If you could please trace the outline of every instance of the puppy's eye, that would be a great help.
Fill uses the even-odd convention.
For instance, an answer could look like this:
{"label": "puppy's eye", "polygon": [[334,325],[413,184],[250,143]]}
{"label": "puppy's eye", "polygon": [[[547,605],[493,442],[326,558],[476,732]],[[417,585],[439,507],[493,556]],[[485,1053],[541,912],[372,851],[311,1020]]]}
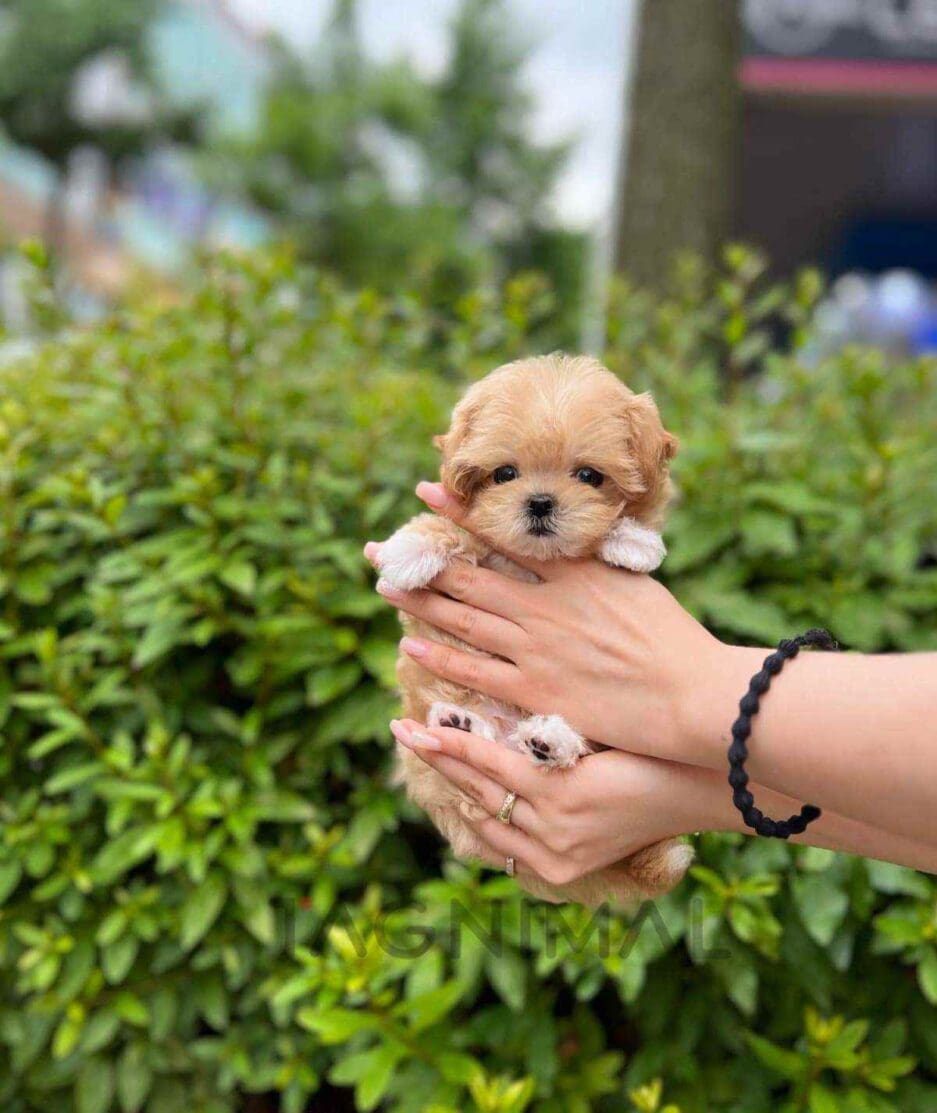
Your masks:
{"label": "puppy's eye", "polygon": [[592,468],[588,467],[584,467],[577,470],[575,474],[578,481],[593,487],[598,488],[603,482],[604,478],[603,474]]}
{"label": "puppy's eye", "polygon": [[518,472],[517,468],[511,465],[504,465],[494,470],[492,477],[496,484],[500,484],[510,482],[518,477]]}

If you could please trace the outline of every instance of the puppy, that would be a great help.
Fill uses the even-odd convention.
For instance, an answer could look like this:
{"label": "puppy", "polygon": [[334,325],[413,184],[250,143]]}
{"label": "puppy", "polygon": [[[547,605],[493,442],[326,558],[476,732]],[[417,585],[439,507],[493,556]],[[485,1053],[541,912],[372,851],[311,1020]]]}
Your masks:
{"label": "puppy", "polygon": [[[442,455],[441,480],[464,501],[471,533],[432,513],[417,516],[381,546],[380,574],[391,586],[408,591],[426,587],[452,560],[461,559],[531,581],[537,578],[500,554],[505,551],[542,560],[596,556],[609,564],[643,573],[657,568],[666,553],[658,530],[670,492],[668,465],[678,442],[664,430],[652,397],[633,393],[593,358],[554,355],[521,360],[501,367],[471,387],[455,409],[448,433],[434,439]],[[430,674],[402,653],[397,670],[406,716],[430,725],[458,727],[528,754],[532,762],[547,768],[569,767],[595,748],[558,715],[530,715],[522,708],[502,704]],[[518,880],[530,893],[552,901],[572,900],[593,906],[605,900],[632,901],[668,891],[681,879],[693,855],[690,847],[669,839],[564,887],[556,887],[531,877]],[[481,843],[463,818],[483,816],[480,806],[407,749],[397,745],[399,776],[412,800],[426,810],[459,857],[478,857]],[[472,648],[450,635],[402,613],[401,620],[408,633],[463,648]]]}

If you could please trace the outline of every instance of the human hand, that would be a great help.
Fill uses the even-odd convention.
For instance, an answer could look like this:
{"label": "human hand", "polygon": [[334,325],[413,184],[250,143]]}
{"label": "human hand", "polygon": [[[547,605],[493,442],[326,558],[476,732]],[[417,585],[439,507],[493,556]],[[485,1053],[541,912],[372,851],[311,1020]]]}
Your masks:
{"label": "human hand", "polygon": [[510,825],[493,818],[464,821],[473,827],[487,848],[483,861],[503,870],[507,856],[514,857],[518,875],[532,874],[553,885],[566,885],[665,838],[694,831],[712,819],[706,805],[713,793],[708,792],[708,772],[672,763],[611,750],[589,755],[567,770],[536,768],[525,756],[475,734],[447,728],[429,728],[409,719],[390,723],[393,736],[474,800],[494,818],[510,788],[517,793]]}
{"label": "human hand", "polygon": [[[723,731],[731,720],[732,705],[714,707],[714,678],[724,673],[724,655],[730,651],[693,619],[664,587],[649,577],[611,568],[596,560],[541,563],[520,560],[543,580],[536,585],[457,561],[426,590],[401,593],[380,582],[377,588],[394,606],[452,634],[493,656],[484,657],[429,641],[405,638],[401,647],[430,672],[535,713],[558,713],[586,737],[608,746],[657,757],[717,767],[724,763]],[[438,484],[423,483],[416,490],[431,508],[464,526],[461,505]],[[381,548],[373,542],[364,551],[375,562]]]}

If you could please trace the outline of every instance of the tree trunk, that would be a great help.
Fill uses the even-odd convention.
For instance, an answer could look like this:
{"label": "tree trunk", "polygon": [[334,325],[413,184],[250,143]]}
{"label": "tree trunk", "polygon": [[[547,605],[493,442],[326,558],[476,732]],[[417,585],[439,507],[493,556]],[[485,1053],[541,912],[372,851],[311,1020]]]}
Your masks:
{"label": "tree trunk", "polygon": [[712,260],[731,232],[740,116],[740,95],[737,77],[741,35],[737,0],[642,0],[633,86],[625,92],[626,117],[622,151],[614,268],[651,287],[660,287],[677,252],[690,249]]}

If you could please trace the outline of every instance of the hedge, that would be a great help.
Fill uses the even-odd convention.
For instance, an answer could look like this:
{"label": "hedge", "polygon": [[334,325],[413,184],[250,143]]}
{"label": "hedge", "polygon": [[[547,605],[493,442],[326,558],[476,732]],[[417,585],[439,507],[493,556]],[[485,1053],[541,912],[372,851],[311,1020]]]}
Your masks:
{"label": "hedge", "polygon": [[[533,347],[550,298],[535,275],[471,295],[445,320],[405,298],[387,301],[269,256],[206,261],[199,282],[174,304],[140,300],[101,325],[63,333],[0,368],[0,1104],[11,1112],[357,1110],[573,1113],[597,1110],[859,1113],[932,1113],[937,1103],[937,890],[933,878],[894,866],[732,835],[701,835],[697,867],[678,891],[631,919],[528,903],[508,879],[455,862],[388,780],[397,623],[373,591],[360,544],[388,533],[414,510],[413,483],[435,470],[430,445],[463,381]],[[937,647],[937,367],[927,360],[896,364],[867,349],[814,360],[809,321],[821,286],[809,272],[785,288],[767,284],[758,258],[734,248],[717,274],[686,261],[664,299],[621,287],[610,305],[606,362],[635,386],[650,386],[683,447],[674,469],[681,497],[669,524],[665,581],[720,636],[757,644],[818,622],[861,651]]]}

